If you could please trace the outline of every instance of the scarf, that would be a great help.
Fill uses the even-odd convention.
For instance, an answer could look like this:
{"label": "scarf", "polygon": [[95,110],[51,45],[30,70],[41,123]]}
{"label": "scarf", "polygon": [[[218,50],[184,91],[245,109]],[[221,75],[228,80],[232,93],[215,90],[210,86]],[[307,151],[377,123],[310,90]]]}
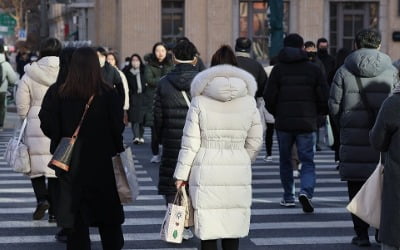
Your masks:
{"label": "scarf", "polygon": [[137,69],[131,68],[130,71],[135,77],[136,75],[137,89],[137,93],[140,94],[142,93],[142,87],[140,70],[139,68]]}

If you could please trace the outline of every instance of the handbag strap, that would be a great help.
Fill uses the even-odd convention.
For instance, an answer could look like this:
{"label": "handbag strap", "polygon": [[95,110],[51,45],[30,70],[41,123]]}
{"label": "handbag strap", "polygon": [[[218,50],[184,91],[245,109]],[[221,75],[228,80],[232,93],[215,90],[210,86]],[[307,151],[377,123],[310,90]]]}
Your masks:
{"label": "handbag strap", "polygon": [[190,102],[188,97],[185,91],[182,90],[181,92],[185,100],[188,107],[190,107]]}
{"label": "handbag strap", "polygon": [[80,121],[72,137],[72,138],[76,139],[78,135],[79,131],[84,119],[91,104],[93,100],[94,96],[93,94],[89,99],[86,105],[85,104],[85,109],[82,116]]}
{"label": "handbag strap", "polygon": [[27,125],[27,118],[24,118],[20,131],[17,142],[17,145],[21,142],[22,138],[23,135]]}
{"label": "handbag strap", "polygon": [[374,111],[370,105],[368,100],[366,96],[364,91],[363,90],[361,81],[360,77],[356,77],[357,86],[359,90],[361,99],[362,102],[365,107],[366,108],[369,115],[369,120],[370,126],[371,128],[373,124],[376,116]]}

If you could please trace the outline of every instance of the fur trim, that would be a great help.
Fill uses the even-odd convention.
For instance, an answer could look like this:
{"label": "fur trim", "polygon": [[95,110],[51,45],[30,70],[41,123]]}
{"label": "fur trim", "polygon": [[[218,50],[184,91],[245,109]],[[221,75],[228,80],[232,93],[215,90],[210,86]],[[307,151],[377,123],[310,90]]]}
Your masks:
{"label": "fur trim", "polygon": [[224,77],[229,78],[234,77],[242,79],[247,84],[248,95],[254,96],[257,90],[257,84],[254,77],[246,71],[240,68],[230,65],[225,64],[221,65],[214,66],[197,74],[193,80],[191,86],[191,95],[193,99],[193,97],[201,95],[203,91],[210,81],[217,77]]}

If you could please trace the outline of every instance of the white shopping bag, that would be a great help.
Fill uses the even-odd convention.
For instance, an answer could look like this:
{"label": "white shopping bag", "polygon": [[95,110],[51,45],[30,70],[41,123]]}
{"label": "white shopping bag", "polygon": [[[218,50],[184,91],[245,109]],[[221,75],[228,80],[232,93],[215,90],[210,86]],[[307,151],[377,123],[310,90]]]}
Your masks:
{"label": "white shopping bag", "polygon": [[179,196],[181,196],[181,192],[177,192],[174,203],[169,203],[166,214],[161,227],[160,236],[162,240],[171,243],[182,243],[182,236],[184,229],[186,209],[185,206],[182,206],[179,204],[181,199]]}
{"label": "white shopping bag", "polygon": [[27,119],[25,118],[22,124],[18,137],[15,136],[9,140],[4,156],[5,160],[12,168],[15,172],[28,174],[31,170],[30,165],[30,157],[28,151],[28,147],[22,142],[22,138],[27,124]]}

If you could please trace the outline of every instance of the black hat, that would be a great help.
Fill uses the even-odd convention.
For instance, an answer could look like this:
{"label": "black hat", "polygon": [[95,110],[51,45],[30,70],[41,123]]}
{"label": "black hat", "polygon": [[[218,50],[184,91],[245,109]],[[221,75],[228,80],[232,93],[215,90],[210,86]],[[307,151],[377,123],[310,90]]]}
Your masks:
{"label": "black hat", "polygon": [[248,38],[244,37],[240,37],[236,40],[235,51],[242,52],[250,52],[251,47],[252,43],[252,41]]}

